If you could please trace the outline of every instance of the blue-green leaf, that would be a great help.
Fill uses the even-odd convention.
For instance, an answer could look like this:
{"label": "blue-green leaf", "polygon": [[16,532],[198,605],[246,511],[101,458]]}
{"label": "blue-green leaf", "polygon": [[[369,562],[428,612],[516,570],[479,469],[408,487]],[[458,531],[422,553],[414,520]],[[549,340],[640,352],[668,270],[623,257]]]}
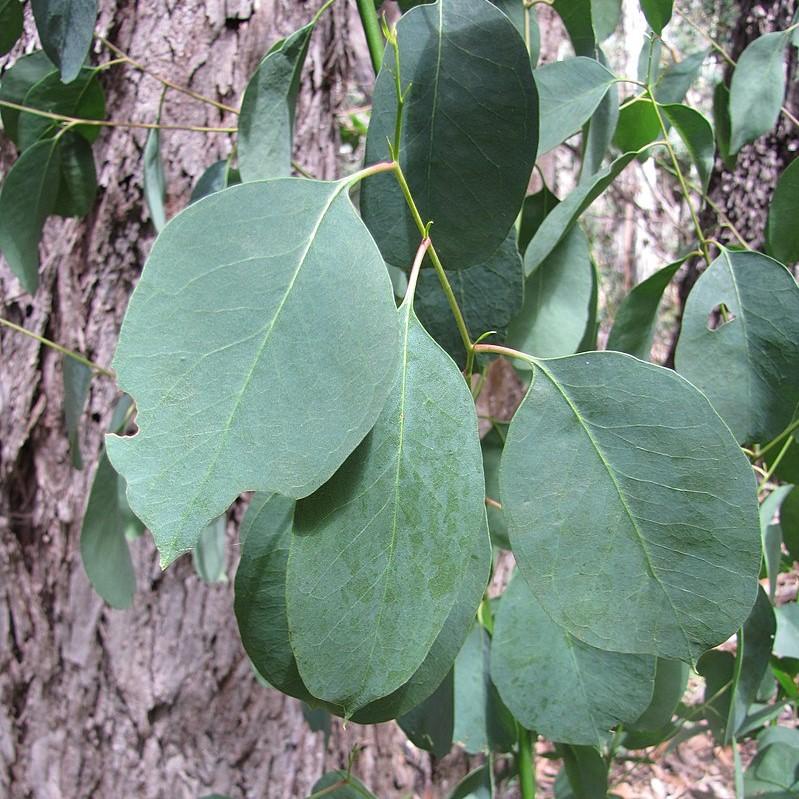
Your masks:
{"label": "blue-green leaf", "polygon": [[143,156],[143,193],[155,230],[160,233],[166,224],[166,211],[165,207],[166,189],[166,182],[160,150],[160,129],[151,129],[147,138]]}
{"label": "blue-green leaf", "polygon": [[[446,269],[465,268],[486,261],[500,246],[514,222],[526,191],[536,152],[538,133],[537,96],[525,44],[507,16],[486,0],[440,0],[432,5],[420,5],[403,16],[397,24],[403,90],[407,92],[400,145],[400,162],[424,222],[433,221],[431,236]],[[363,183],[361,201],[363,216],[388,263],[405,269],[411,264],[419,242],[419,233],[395,178],[385,173]],[[389,159],[389,143],[394,137],[397,108],[393,48],[388,48],[374,91],[373,110],[366,145],[366,163],[371,164]]]}
{"label": "blue-green leaf", "polygon": [[[11,67],[4,71],[0,80],[0,100],[22,105],[29,89],[47,75],[56,69],[43,51],[39,50],[20,57]],[[4,132],[14,143],[18,145],[18,121],[21,112],[15,109],[0,106],[0,116],[2,120]]]}
{"label": "blue-green leaf", "polygon": [[82,217],[87,215],[93,207],[98,187],[95,163],[91,146],[85,139],[76,133],[71,131],[62,135],[59,140],[60,160],[60,181],[53,213],[64,217]]}
{"label": "blue-green leaf", "polygon": [[[591,646],[690,661],[734,632],[748,616],[755,599],[760,559],[760,545],[754,482],[749,463],[706,398],[678,374],[618,353],[602,352],[536,362],[530,387],[510,426],[500,469],[501,500],[516,561],[539,602],[556,623]],[[579,503],[558,485],[580,486]],[[551,464],[558,463],[559,481],[552,483]]]}
{"label": "blue-green leaf", "polygon": [[49,57],[60,68],[62,81],[67,84],[76,78],[86,58],[92,41],[98,8],[97,0],[30,0],[36,25],[43,48]]}
{"label": "blue-green leaf", "polygon": [[795,222],[799,217],[799,158],[794,158],[780,176],[769,209],[767,229],[766,233],[769,253],[778,260],[786,264],[791,264],[799,260],[799,225]]}
{"label": "blue-green leaf", "polygon": [[686,147],[699,176],[701,186],[703,191],[707,191],[714,163],[715,151],[715,138],[711,124],[701,113],[686,105],[678,104],[663,105],[662,110],[665,116],[680,136]]}
{"label": "blue-green leaf", "polygon": [[398,724],[411,742],[419,748],[430,752],[437,758],[443,758],[452,748],[454,716],[454,687],[453,674],[451,670],[435,691],[421,703],[396,720]]}
{"label": "blue-green leaf", "polygon": [[138,434],[127,438],[109,437],[107,444],[110,460],[127,479],[130,505],[153,532],[164,565],[193,547],[203,527],[226,510],[238,494],[246,490],[275,491],[286,496],[307,496],[329,478],[373,426],[397,374],[399,327],[389,280],[380,255],[347,196],[347,182],[329,183],[291,178],[234,186],[191,205],[171,221],[157,239],[128,307],[114,361],[119,385],[136,399]]}
{"label": "blue-green leaf", "polygon": [[196,573],[206,583],[226,582],[225,567],[225,548],[226,516],[223,514],[204,528],[200,535],[193,551],[193,562]]}
{"label": "blue-green leaf", "polygon": [[0,0],[0,55],[4,55],[10,51],[22,34],[24,18],[23,11],[23,6],[21,0]]}
{"label": "blue-green leaf", "polygon": [[668,24],[671,19],[673,10],[673,0],[640,0],[641,8],[650,26],[655,33],[660,35],[664,27]]}
{"label": "blue-green leaf", "polygon": [[799,399],[799,289],[791,273],[778,262],[756,252],[729,251],[725,249],[697,281],[686,302],[681,331],[675,357],[677,370],[705,393],[740,443],[767,442],[782,432],[793,418]]}
{"label": "blue-green leaf", "polygon": [[77,469],[82,469],[83,465],[79,441],[79,425],[88,393],[92,375],[91,369],[84,364],[70,357],[64,357],[63,362],[64,406],[65,420],[69,442],[71,463]]}

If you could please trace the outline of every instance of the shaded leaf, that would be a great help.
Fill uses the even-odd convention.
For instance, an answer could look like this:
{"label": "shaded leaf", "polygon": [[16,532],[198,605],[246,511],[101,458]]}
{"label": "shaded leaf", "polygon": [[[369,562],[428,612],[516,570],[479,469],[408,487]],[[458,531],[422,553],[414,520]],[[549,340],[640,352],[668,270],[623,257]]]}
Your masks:
{"label": "shaded leaf", "polygon": [[242,99],[238,128],[238,161],[242,179],[247,181],[290,176],[295,109],[302,71],[315,22],[311,22],[278,43],[266,55],[249,81]]}
{"label": "shaded leaf", "polygon": [[190,204],[194,203],[206,196],[241,182],[238,171],[231,168],[228,160],[222,159],[209,166],[197,181],[191,193]]}
{"label": "shaded leaf", "polygon": [[[132,507],[153,532],[164,566],[194,545],[203,527],[222,513],[243,490],[273,491],[292,497],[307,496],[332,475],[376,421],[397,373],[398,327],[390,283],[378,251],[349,201],[346,182],[326,183],[303,179],[283,179],[234,186],[188,207],[169,223],[156,241],[132,298],[122,327],[114,363],[119,385],[137,400],[139,432],[133,437],[107,439],[109,457],[128,481],[128,497]],[[309,324],[308,309],[314,308],[313,324]]]}
{"label": "shaded leaf", "polygon": [[777,628],[773,651],[777,657],[799,658],[799,604],[792,602],[775,609]]}
{"label": "shaded leaf", "polygon": [[332,718],[330,713],[325,709],[321,707],[311,707],[306,702],[301,702],[303,716],[305,720],[312,732],[322,732],[324,736],[325,749],[327,748],[332,730]]}
{"label": "shaded leaf", "polygon": [[793,799],[799,789],[799,732],[783,727],[775,727],[764,731],[758,739],[758,752],[746,771],[744,777],[745,799]]}
{"label": "shaded leaf", "polygon": [[[780,510],[780,523],[783,534],[783,541],[790,557],[794,562],[799,561],[799,490],[794,487],[783,501]],[[793,444],[793,448],[798,450],[797,444]]]}
{"label": "shaded leaf", "polygon": [[225,567],[225,548],[226,516],[223,514],[213,521],[202,530],[193,551],[193,562],[196,573],[206,583],[226,582]]}
{"label": "shaded leaf", "polygon": [[738,156],[730,151],[731,122],[729,110],[729,90],[723,82],[719,82],[714,89],[713,102],[713,115],[715,132],[720,156],[724,164],[730,171],[734,169]]}
{"label": "shaded leaf", "polygon": [[701,113],[686,105],[676,104],[670,104],[662,106],[662,111],[668,120],[674,127],[685,145],[698,174],[703,191],[707,191],[714,163],[715,153],[715,138],[711,124]]}
{"label": "shaded leaf", "polygon": [[731,125],[730,152],[737,153],[743,145],[749,143],[773,128],[778,118],[785,93],[786,78],[785,74],[784,53],[789,37],[783,32],[773,32],[762,35],[750,42],[739,58],[732,76],[730,88],[730,121]]}
{"label": "shaded leaf", "polygon": [[590,7],[591,12],[592,24],[598,42],[600,42],[609,37],[615,30],[619,23],[621,15],[621,0],[591,0]]}
{"label": "shaded leaf", "polygon": [[545,184],[538,192],[525,198],[521,211],[518,238],[519,249],[523,257],[530,242],[548,214],[559,204],[559,200]]}
{"label": "shaded leaf", "polygon": [[650,704],[636,720],[624,726],[628,729],[635,731],[653,731],[661,729],[671,721],[679,703],[686,689],[690,671],[688,666],[680,661],[668,660],[657,657],[654,687]]}
{"label": "shaded leaf", "polygon": [[540,129],[538,151],[539,157],[577,133],[593,114],[616,79],[612,72],[595,59],[583,57],[577,57],[544,65],[535,70],[534,76],[539,98]]}
{"label": "shaded leaf", "polygon": [[625,153],[593,176],[590,180],[580,185],[566,197],[548,214],[540,225],[525,251],[524,260],[525,272],[529,276],[553,250],[580,216],[604,191],[630,162],[637,153]]}
{"label": "shaded leaf", "polygon": [[135,574],[125,535],[125,527],[130,523],[128,510],[120,505],[118,483],[120,478],[103,451],[94,477],[81,528],[80,547],[82,562],[93,588],[113,608],[126,608],[131,606],[136,585]]}
{"label": "shaded leaf", "polygon": [[642,360],[649,360],[657,322],[657,312],[660,305],[663,293],[685,260],[683,258],[662,268],[633,288],[619,306],[607,343],[607,349],[628,353]]}
{"label": "shaded leaf", "polygon": [[492,799],[493,795],[493,775],[489,766],[481,766],[468,774],[461,780],[450,795],[448,799]]}
{"label": "shaded leaf", "polygon": [[485,564],[471,555],[471,541],[485,534],[484,481],[473,399],[457,367],[424,330],[413,312],[409,296],[397,312],[403,333],[397,350],[402,364],[385,405],[372,430],[346,462],[319,491],[297,504],[287,575],[286,592],[291,642],[303,680],[314,697],[343,706],[348,715],[405,684],[424,661],[456,600],[466,571],[484,572]]}
{"label": "shaded leaf", "polygon": [[[536,153],[538,124],[536,93],[526,47],[508,18],[491,3],[472,0],[440,0],[434,5],[419,5],[401,18],[397,24],[403,90],[410,85],[406,100],[399,159],[423,220],[433,221],[432,236],[445,268],[464,268],[485,261],[497,250],[512,226],[524,197]],[[394,176],[383,173],[365,182],[361,194],[362,215],[388,263],[405,269],[412,262],[420,237]],[[373,110],[366,145],[366,163],[371,164],[389,159],[388,141],[394,138],[396,107],[393,48],[388,48],[374,91]]]}
{"label": "shaded leaf", "polygon": [[49,58],[60,68],[62,81],[67,84],[76,78],[86,58],[92,41],[98,8],[97,0],[30,0],[37,29],[43,47]]}
{"label": "shaded leaf", "polygon": [[556,794],[557,799],[571,797],[571,799],[605,799],[608,791],[608,764],[596,748],[587,746],[573,746],[564,744],[557,748],[563,759],[564,770],[571,790],[570,794]]}
{"label": "shaded leaf", "polygon": [[65,357],[62,363],[64,391],[64,412],[70,450],[70,456],[73,467],[77,469],[82,469],[83,465],[79,442],[79,426],[88,393],[92,375],[91,369],[84,364],[70,357]]}
{"label": "shaded leaf", "polygon": [[685,56],[681,61],[672,63],[662,71],[655,82],[654,93],[656,101],[661,105],[676,104],[682,103],[688,91],[698,75],[701,67],[708,55],[708,50],[702,50]]}
{"label": "shaded leaf", "polygon": [[[512,228],[502,245],[485,263],[451,273],[449,280],[467,326],[473,339],[489,331],[497,332],[486,340],[498,344],[505,340],[508,325],[521,308],[524,294],[524,276],[522,262],[516,243],[516,231]],[[466,365],[466,353],[451,310],[434,269],[423,269],[419,276],[414,308],[420,321],[435,340],[455,361],[461,369]]]}
{"label": "shaded leaf", "polygon": [[22,34],[24,18],[23,11],[23,6],[20,0],[0,0],[0,55],[4,55],[10,51]]}
{"label": "shaded leaf", "polygon": [[144,198],[156,231],[160,233],[166,224],[166,211],[165,207],[166,189],[166,182],[160,150],[160,129],[151,129],[148,134],[143,156],[143,188]]}
{"label": "shaded leaf", "polygon": [[[49,72],[31,87],[24,97],[23,104],[28,107],[74,118],[102,120],[105,116],[105,97],[95,69],[83,68],[75,80],[65,86],[61,81],[57,72]],[[40,139],[53,135],[63,123],[58,122],[46,117],[26,112],[21,112],[18,121],[18,146],[24,150]],[[76,125],[72,130],[91,142],[96,141],[101,129],[99,125]]]}
{"label": "shaded leaf", "polygon": [[589,321],[593,284],[593,270],[587,236],[578,225],[571,228],[545,259],[538,265],[525,281],[524,305],[509,327],[507,339],[511,347],[541,357],[555,357],[576,352],[585,333]]}
{"label": "shaded leaf", "polygon": [[[0,100],[22,105],[29,89],[49,73],[54,71],[55,67],[43,51],[39,50],[20,57],[11,67],[4,71],[0,80]],[[0,106],[0,116],[2,120],[4,132],[14,143],[18,145],[18,122],[20,114],[18,110]]]}
{"label": "shaded leaf", "polygon": [[[618,88],[615,83],[610,88],[584,127],[583,132],[583,151],[579,183],[585,183],[599,170],[613,138],[619,118],[619,95]],[[606,64],[606,58],[602,51],[598,49],[598,57],[601,63]]]}
{"label": "shaded leaf", "polygon": [[57,196],[60,177],[60,149],[56,140],[51,139],[38,142],[22,153],[9,170],[0,188],[0,251],[5,257],[11,269],[21,282],[24,290],[31,294],[35,293],[38,285],[39,254],[38,247],[45,220],[52,211]]}
{"label": "shaded leaf", "polygon": [[561,18],[571,40],[576,56],[595,57],[596,41],[591,12],[591,0],[554,0],[552,6]]}
{"label": "shaded leaf", "polygon": [[84,138],[70,131],[59,138],[60,161],[60,182],[53,212],[59,216],[72,217],[82,217],[87,215],[93,207],[98,187],[95,163],[91,146]]}
{"label": "shaded leaf", "polygon": [[[491,430],[481,439],[486,496],[499,503],[499,467],[507,425],[492,424]],[[488,504],[486,508],[491,539],[494,545],[506,549],[510,549],[510,543],[508,538],[507,529],[502,510]]]}
{"label": "shaded leaf", "polygon": [[661,34],[663,29],[669,22],[672,16],[673,0],[640,0],[640,6],[652,30],[659,35]]}
{"label": "shaded leaf", "polygon": [[769,584],[769,597],[773,600],[776,590],[777,579],[780,569],[782,537],[780,526],[772,523],[776,514],[780,509],[783,499],[791,490],[791,486],[780,486],[769,494],[767,498],[761,503],[759,513],[764,564]]}
{"label": "shaded leaf", "polygon": [[327,773],[315,783],[312,789],[313,794],[323,791],[326,799],[377,799],[357,778],[342,770]]}
{"label": "shaded leaf", "polygon": [[769,209],[767,229],[767,237],[769,253],[778,260],[787,264],[796,262],[799,258],[799,226],[795,223],[799,215],[799,158],[795,158],[779,177]]}
{"label": "shaded leaf", "polygon": [[[700,277],[687,299],[675,359],[677,370],[705,393],[740,443],[767,442],[780,433],[792,419],[799,399],[799,288],[790,272],[779,263],[759,253],[724,250]],[[714,315],[723,303],[729,319],[713,329]]]}
{"label": "shaded leaf", "polygon": [[435,691],[424,701],[397,719],[397,723],[412,743],[419,748],[431,752],[436,758],[442,758],[451,750],[453,738],[454,701],[454,690],[453,673],[451,670]]}
{"label": "shaded leaf", "polygon": [[623,152],[628,152],[639,149],[651,143],[662,136],[660,125],[655,107],[651,100],[643,98],[638,98],[623,106],[620,111],[613,141],[614,145]]}
{"label": "shaded leaf", "polygon": [[606,652],[583,643],[553,621],[533,595],[522,575],[517,574],[511,581],[502,598],[496,617],[491,649],[491,675],[505,704],[520,724],[556,741],[575,744],[600,745],[615,724],[636,719],[650,702],[654,683],[655,663],[653,657]]}
{"label": "shaded leaf", "polygon": [[[704,396],[674,372],[616,353],[604,352],[536,362],[530,389],[511,422],[500,469],[501,500],[516,561],[540,603],[558,624],[588,644],[622,652],[636,652],[689,661],[726,638],[744,622],[754,602],[760,552],[754,483],[748,462]],[[559,485],[580,485],[580,500],[552,485],[551,463],[558,463]],[[629,614],[630,604],[617,599],[630,596],[636,613]]]}

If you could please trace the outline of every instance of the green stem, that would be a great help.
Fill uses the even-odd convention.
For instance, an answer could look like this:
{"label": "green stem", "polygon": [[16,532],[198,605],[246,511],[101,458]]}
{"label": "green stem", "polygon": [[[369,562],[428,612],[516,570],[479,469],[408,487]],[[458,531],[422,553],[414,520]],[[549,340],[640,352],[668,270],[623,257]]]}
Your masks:
{"label": "green stem", "polygon": [[791,436],[787,438],[784,444],[760,482],[757,489],[758,494],[763,490],[771,478],[790,447],[794,442],[794,438]]}
{"label": "green stem", "polygon": [[517,763],[521,795],[522,799],[535,799],[536,793],[536,785],[533,767],[533,762],[532,745],[529,733],[522,725],[517,723],[518,748],[517,757]]}
{"label": "green stem", "polygon": [[395,88],[397,99],[397,110],[395,122],[395,127],[394,140],[392,150],[392,156],[395,161],[399,161],[403,116],[405,100],[405,96],[401,84],[401,75],[400,52],[397,39],[396,30],[393,31],[389,40],[394,52],[395,62],[394,66]]}
{"label": "green stem", "polygon": [[319,9],[315,14],[311,21],[311,23],[315,25],[321,17],[336,0],[327,0]]}
{"label": "green stem", "polygon": [[[386,161],[377,163],[358,171],[347,178],[348,184],[351,186],[367,177],[384,172],[395,171],[396,162],[390,161]],[[424,230],[421,234],[424,235]]]}
{"label": "green stem", "polygon": [[708,248],[708,244],[692,202],[690,192],[675,152],[668,137],[668,130],[655,97],[651,85],[649,85],[647,91],[653,107],[664,138],[664,145],[671,159],[684,199],[688,206],[691,217],[705,261],[709,265],[711,261]]}
{"label": "green stem", "polygon": [[756,457],[760,458],[779,443],[784,438],[794,432],[799,426],[799,417],[790,423],[786,429],[771,441],[766,444],[762,449],[759,449],[754,453]]}
{"label": "green stem", "polygon": [[86,366],[98,374],[114,379],[115,375],[112,370],[107,369],[77,353],[65,347],[39,335],[4,318],[0,317],[0,325],[7,327],[10,329],[27,336],[52,349]]}
{"label": "green stem", "polygon": [[357,5],[372,64],[375,74],[379,72],[382,63],[384,52],[384,45],[376,10],[374,0],[356,0]]}
{"label": "green stem", "polygon": [[[471,340],[464,318],[442,264],[433,244],[431,242],[428,252],[453,315],[467,354],[467,375],[469,371],[469,361],[473,359],[474,346]],[[428,237],[428,226],[424,223],[413,198],[399,162],[394,162],[393,171],[400,187],[412,216],[422,237]]]}
{"label": "green stem", "polygon": [[404,301],[412,303],[414,296],[418,278],[422,263],[427,252],[431,244],[429,237],[425,237],[418,248],[410,273]]}
{"label": "green stem", "polygon": [[473,349],[476,353],[483,352],[497,354],[512,358],[524,360],[533,364],[537,361],[533,356],[511,348],[499,345],[489,344],[474,344]]}
{"label": "green stem", "polygon": [[236,133],[238,128],[224,127],[193,126],[123,121],[87,119],[68,116],[22,105],[0,99],[0,106],[73,125],[122,128],[171,130],[184,130],[197,132]]}

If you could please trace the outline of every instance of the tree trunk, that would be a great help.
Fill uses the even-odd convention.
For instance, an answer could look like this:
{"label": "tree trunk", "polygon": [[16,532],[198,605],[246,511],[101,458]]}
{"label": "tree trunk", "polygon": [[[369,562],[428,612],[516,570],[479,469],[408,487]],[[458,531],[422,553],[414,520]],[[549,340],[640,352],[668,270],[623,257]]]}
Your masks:
{"label": "tree trunk", "polygon": [[[329,745],[305,725],[297,702],[256,684],[243,653],[233,616],[231,583],[209,587],[198,580],[187,557],[161,573],[149,536],[131,544],[139,587],[132,610],[111,611],[90,588],[77,550],[80,522],[101,442],[118,391],[109,379],[94,378],[82,426],[83,472],[70,467],[63,420],[61,355],[3,327],[0,346],[0,796],[48,799],[87,797],[197,797],[214,791],[234,797],[304,797],[324,771],[345,766],[353,746],[362,749],[354,770],[379,796],[440,795],[465,771],[464,758],[453,755],[441,764],[411,747],[393,723],[370,728],[335,723]],[[142,197],[142,154],[146,132],[106,128],[94,150],[102,190],[87,220],[49,220],[44,237],[40,287],[34,298],[24,293],[3,262],[0,266],[0,315],[107,365],[110,361],[127,300],[154,237]],[[246,80],[272,42],[309,20],[322,0],[189,0],[185,2],[103,0],[98,30],[117,46],[157,74],[235,107]],[[353,4],[339,0],[316,30],[303,77],[296,156],[317,177],[335,176],[338,144],[335,113],[349,92],[371,75]],[[184,206],[192,183],[210,163],[230,152],[229,136],[167,131],[161,136],[170,216]],[[159,81],[127,66],[116,66],[103,75],[110,119],[153,121],[163,89]],[[235,117],[170,90],[161,121],[206,126],[235,125]],[[35,44],[34,28],[27,18],[25,40],[5,60],[6,64]],[[15,153],[0,134],[0,167],[7,169]],[[236,548],[229,546],[228,576],[235,572]]]}

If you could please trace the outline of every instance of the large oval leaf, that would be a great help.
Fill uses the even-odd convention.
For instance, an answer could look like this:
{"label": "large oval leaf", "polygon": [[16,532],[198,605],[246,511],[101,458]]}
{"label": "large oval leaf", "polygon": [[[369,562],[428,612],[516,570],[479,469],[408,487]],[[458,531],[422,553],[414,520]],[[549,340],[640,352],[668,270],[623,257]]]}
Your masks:
{"label": "large oval leaf", "polygon": [[[436,4],[418,6],[401,18],[398,25],[402,88],[410,86],[405,105],[401,143],[400,162],[423,219],[434,222],[431,236],[446,268],[465,268],[488,259],[504,240],[521,206],[535,158],[538,132],[537,97],[525,45],[509,19],[487,0],[439,0]],[[393,175],[379,175],[363,185],[361,204],[365,221],[389,264],[405,268],[412,262],[420,236]],[[388,140],[393,141],[397,106],[393,48],[388,48],[374,91],[373,112],[367,138],[366,161],[370,164],[389,158]]]}
{"label": "large oval leaf", "polygon": [[[28,90],[49,73],[55,71],[55,67],[43,51],[38,50],[19,58],[11,67],[4,71],[0,80],[0,100],[11,102],[19,105],[23,103]],[[14,143],[18,143],[18,123],[21,112],[15,109],[2,106],[0,111],[4,132]]]}
{"label": "large oval leaf", "polygon": [[312,22],[276,44],[263,59],[247,85],[242,101],[238,129],[238,161],[242,179],[246,181],[286,176],[290,175],[295,109],[301,74],[315,22]]}
{"label": "large oval leaf", "polygon": [[633,721],[646,709],[652,696],[655,676],[655,657],[607,652],[583,643],[553,621],[536,599],[522,576],[517,574],[503,594],[496,617],[491,650],[491,675],[503,700],[520,724],[558,742],[599,746],[604,741],[610,729],[618,723]]}
{"label": "large oval leaf", "polygon": [[724,250],[694,285],[686,303],[675,359],[677,370],[705,393],[740,443],[767,442],[780,433],[792,420],[799,401],[799,289],[794,278],[781,264],[759,253]]}
{"label": "large oval leaf", "polygon": [[[243,549],[235,583],[235,610],[244,647],[258,672],[271,684],[283,692],[314,704],[319,704],[319,700],[311,696],[299,674],[289,640],[285,595],[286,571],[294,506],[294,502],[278,495],[255,495],[240,527]],[[483,567],[465,572],[456,602],[425,660],[409,681],[390,695],[369,704],[353,715],[353,721],[365,724],[378,723],[403,715],[424,700],[436,689],[452,666],[474,620],[475,612],[487,584],[491,562],[491,548],[486,531],[471,542],[471,559]],[[334,713],[343,714],[342,709],[321,702]]]}
{"label": "large oval leaf", "polygon": [[384,408],[372,431],[328,483],[297,505],[288,567],[286,593],[291,642],[303,680],[313,695],[343,707],[348,715],[406,683],[425,659],[457,599],[465,571],[484,567],[471,556],[471,540],[484,534],[485,524],[483,471],[473,399],[457,367],[424,330],[407,299],[398,312],[402,324],[401,367]]}
{"label": "large oval leaf", "polygon": [[[514,554],[537,599],[554,621],[588,644],[610,650],[656,655],[694,661],[704,650],[723,641],[744,622],[755,600],[760,557],[759,530],[753,478],[748,462],[703,394],[673,372],[618,353],[604,352],[536,362],[532,383],[510,426],[500,469],[501,499]],[[552,481],[552,464],[557,464],[558,480]],[[563,486],[580,486],[577,496]]]}
{"label": "large oval leaf", "polygon": [[156,242],[127,310],[114,363],[120,385],[137,401],[137,436],[108,439],[109,458],[127,480],[131,506],[153,532],[164,565],[192,547],[203,527],[224,511],[242,490],[270,490],[296,498],[313,492],[336,470],[374,424],[397,374],[399,329],[390,283],[378,251],[348,199],[346,182],[330,183],[289,178],[234,186],[191,205],[168,224]]}

